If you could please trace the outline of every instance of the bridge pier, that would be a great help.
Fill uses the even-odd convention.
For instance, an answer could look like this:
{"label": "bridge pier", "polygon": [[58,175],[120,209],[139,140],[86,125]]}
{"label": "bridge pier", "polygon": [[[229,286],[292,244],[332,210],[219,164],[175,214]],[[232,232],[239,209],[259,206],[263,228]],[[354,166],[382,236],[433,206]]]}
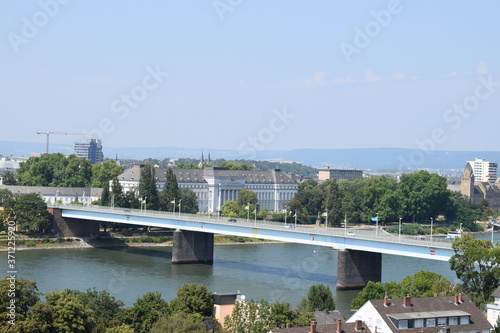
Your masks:
{"label": "bridge pier", "polygon": [[382,255],[383,254],[356,250],[343,250],[338,252],[337,281],[336,289],[340,290],[361,289],[365,287],[369,281],[377,282],[381,282],[382,259]]}
{"label": "bridge pier", "polygon": [[100,222],[98,221],[77,219],[73,218],[68,218],[62,217],[62,210],[59,208],[48,208],[49,213],[53,216],[52,229],[53,234],[59,237],[90,237],[98,234],[99,232]]}
{"label": "bridge pier", "polygon": [[213,264],[214,240],[214,234],[184,230],[176,230],[173,235],[172,263],[175,264],[201,263],[206,264]]}

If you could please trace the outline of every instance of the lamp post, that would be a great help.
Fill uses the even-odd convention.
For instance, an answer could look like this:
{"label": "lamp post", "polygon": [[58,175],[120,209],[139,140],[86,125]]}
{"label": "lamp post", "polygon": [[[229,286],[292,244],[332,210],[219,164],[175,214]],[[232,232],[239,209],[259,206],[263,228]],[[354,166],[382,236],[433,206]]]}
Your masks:
{"label": "lamp post", "polygon": [[179,199],[179,217],[181,214],[181,205],[182,199]]}
{"label": "lamp post", "polygon": [[345,237],[347,234],[347,216],[345,213],[344,225],[345,233]]}
{"label": "lamp post", "polygon": [[491,225],[491,231],[492,229],[491,238],[491,242],[493,246],[494,244],[494,223],[492,220]]}
{"label": "lamp post", "polygon": [[111,200],[111,208],[114,209],[114,196],[115,196],[113,192]]}
{"label": "lamp post", "polygon": [[401,224],[402,218],[399,218],[399,242],[401,242]]}
{"label": "lamp post", "polygon": [[295,209],[295,215],[294,213],[295,221],[295,228],[296,230],[297,222],[297,212]]}
{"label": "lamp post", "polygon": [[173,203],[173,215],[175,215],[176,200],[175,197],[173,201],[170,202]]}
{"label": "lamp post", "polygon": [[221,205],[221,185],[219,182],[218,187],[218,200],[217,217],[217,221],[219,221]]}
{"label": "lamp post", "polygon": [[432,243],[433,235],[433,217],[429,218],[431,219],[431,229],[430,240]]}
{"label": "lamp post", "polygon": [[287,210],[285,210],[285,228],[287,225]]}

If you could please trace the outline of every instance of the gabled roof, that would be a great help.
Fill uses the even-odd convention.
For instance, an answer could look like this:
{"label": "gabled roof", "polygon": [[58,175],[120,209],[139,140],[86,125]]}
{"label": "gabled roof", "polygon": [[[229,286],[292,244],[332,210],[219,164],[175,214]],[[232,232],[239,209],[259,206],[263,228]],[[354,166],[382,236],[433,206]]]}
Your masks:
{"label": "gabled roof", "polygon": [[[220,178],[244,179],[246,184],[293,184],[298,185],[300,181],[300,177],[296,175],[288,174],[277,169],[265,171],[255,170],[232,170],[225,168],[211,167],[207,167],[203,169],[187,169],[171,168],[179,183],[207,183],[206,178],[211,178],[215,177]],[[141,165],[136,165],[124,171],[118,178],[119,181],[139,181],[141,174]],[[155,176],[158,182],[165,183],[165,176],[166,168],[155,168]]]}
{"label": "gabled roof", "polygon": [[[395,331],[399,331],[391,321],[390,317],[397,319],[419,319],[470,315],[470,324],[462,325],[451,325],[447,326],[453,331],[470,331],[488,329],[492,329],[491,325],[482,313],[467,296],[462,295],[462,302],[455,303],[457,296],[439,297],[411,298],[410,300],[411,306],[405,307],[402,299],[389,300],[388,306],[384,305],[384,300],[372,300],[368,301],[376,310],[387,325]],[[436,332],[441,326],[434,327],[412,328],[401,330],[407,333],[417,333]]]}
{"label": "gabled roof", "polygon": [[[355,323],[351,323],[341,322],[341,333],[371,333],[371,330],[363,323],[361,323],[361,327],[357,332],[355,329]],[[271,330],[272,333],[310,333],[310,326],[302,326],[304,327],[280,328],[276,328]],[[316,325],[316,333],[337,333],[337,324],[329,324],[327,325]]]}
{"label": "gabled roof", "polygon": [[35,193],[40,194],[44,196],[56,196],[56,195],[61,197],[66,196],[84,196],[82,195],[95,197],[96,196],[101,196],[102,192],[102,188],[76,187],[56,187],[34,186],[3,185],[0,185],[0,189],[7,189],[13,194],[22,194]]}
{"label": "gabled roof", "polygon": [[500,297],[500,285],[492,294],[491,296],[496,297]]}

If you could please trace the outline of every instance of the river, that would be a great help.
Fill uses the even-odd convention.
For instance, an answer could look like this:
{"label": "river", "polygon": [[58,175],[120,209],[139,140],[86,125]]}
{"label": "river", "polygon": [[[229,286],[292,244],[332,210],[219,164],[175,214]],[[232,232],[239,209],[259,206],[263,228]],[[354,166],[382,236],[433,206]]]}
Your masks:
{"label": "river", "polygon": [[[214,265],[191,264],[187,265],[171,265],[171,247],[126,247],[17,251],[16,258],[18,276],[36,281],[40,291],[45,292],[55,289],[75,289],[84,291],[94,287],[98,290],[107,290],[116,298],[131,306],[137,298],[149,291],[157,291],[162,293],[164,299],[169,301],[176,297],[176,290],[185,283],[205,284],[211,292],[228,293],[239,291],[248,299],[289,302],[294,308],[306,294],[312,284],[322,283],[330,287],[334,294],[337,309],[345,316],[349,316],[349,306],[358,291],[336,291],[337,252],[324,247],[283,243],[279,244],[259,244],[221,245],[214,247]],[[459,283],[447,262],[387,255],[383,255],[382,282],[397,281],[420,270],[429,270],[441,274],[455,283]],[[3,252],[6,260],[0,260],[0,270],[7,271],[7,253]]]}

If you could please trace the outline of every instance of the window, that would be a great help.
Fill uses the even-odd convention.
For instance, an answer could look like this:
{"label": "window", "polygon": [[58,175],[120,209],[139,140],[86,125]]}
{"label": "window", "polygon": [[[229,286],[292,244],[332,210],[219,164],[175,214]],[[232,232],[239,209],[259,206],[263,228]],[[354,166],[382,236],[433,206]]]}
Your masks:
{"label": "window", "polygon": [[445,317],[439,317],[441,318],[437,318],[437,325],[440,326],[446,326],[447,322],[447,318]]}
{"label": "window", "polygon": [[458,325],[458,317],[450,317],[449,320],[449,325]]}
{"label": "window", "polygon": [[424,327],[424,319],[418,319],[414,320],[414,328],[420,328]]}
{"label": "window", "polygon": [[408,327],[408,320],[399,320],[398,323],[398,329],[407,329]]}
{"label": "window", "polygon": [[436,323],[435,318],[429,318],[427,319],[426,320],[426,327],[435,327],[436,325]]}
{"label": "window", "polygon": [[460,325],[465,325],[469,324],[469,316],[461,316],[460,319]]}

